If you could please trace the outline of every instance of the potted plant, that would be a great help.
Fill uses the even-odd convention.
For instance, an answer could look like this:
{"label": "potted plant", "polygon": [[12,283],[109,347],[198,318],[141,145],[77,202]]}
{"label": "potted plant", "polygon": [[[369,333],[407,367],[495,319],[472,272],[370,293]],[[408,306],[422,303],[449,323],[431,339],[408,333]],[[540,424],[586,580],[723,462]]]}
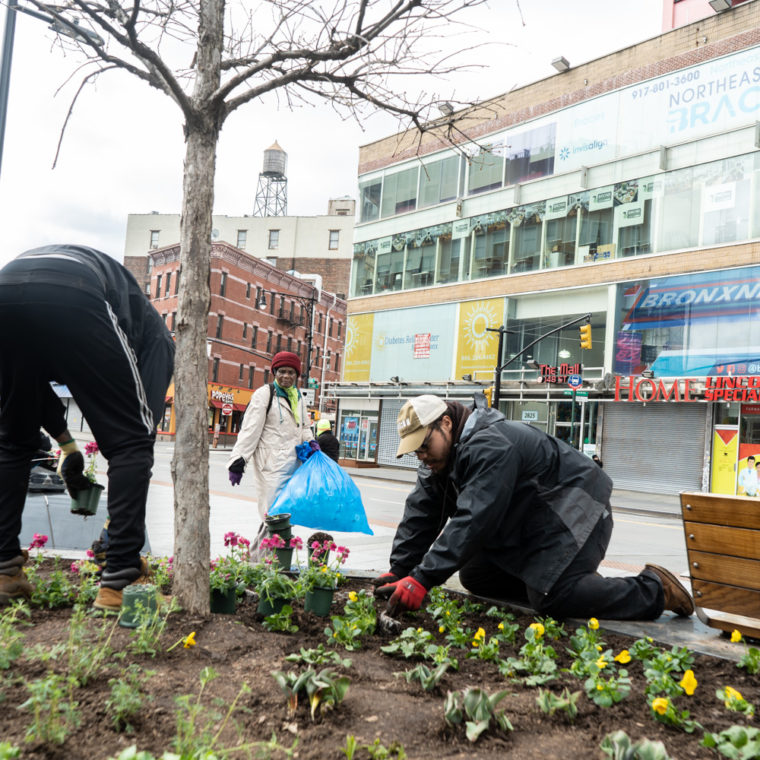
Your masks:
{"label": "potted plant", "polygon": [[[258,612],[265,616],[280,612],[285,603],[298,595],[298,587],[295,581],[284,572],[276,551],[284,549],[284,541],[279,535],[261,540],[260,548],[263,552],[263,557],[252,569],[252,575],[259,598]],[[288,551],[292,553],[293,549],[298,547],[300,539],[292,537]]]}
{"label": "potted plant", "polygon": [[227,532],[224,537],[225,546],[230,547],[230,555],[226,557],[219,557],[211,562],[210,569],[210,604],[211,612],[223,614],[235,614],[237,594],[242,594],[246,586],[250,555],[250,542],[243,537],[233,532]]}
{"label": "potted plant", "polygon": [[343,577],[339,568],[344,564],[349,554],[349,548],[342,546],[337,546],[332,542],[324,541],[321,548],[316,541],[317,546],[311,545],[312,552],[310,560],[302,571],[299,577],[300,582],[305,591],[304,609],[323,617],[328,615],[334,592]]}
{"label": "potted plant", "polygon": [[71,500],[71,513],[85,516],[91,516],[96,514],[97,509],[100,497],[105,487],[96,482],[95,473],[96,460],[99,449],[96,442],[92,441],[87,443],[85,447],[85,455],[88,459],[84,474],[91,484],[89,488],[78,490]]}

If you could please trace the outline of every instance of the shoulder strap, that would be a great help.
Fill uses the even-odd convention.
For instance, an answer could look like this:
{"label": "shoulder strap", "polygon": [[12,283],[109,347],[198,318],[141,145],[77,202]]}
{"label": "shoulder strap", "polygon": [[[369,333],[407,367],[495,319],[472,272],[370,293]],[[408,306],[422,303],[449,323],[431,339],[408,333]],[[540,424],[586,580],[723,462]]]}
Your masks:
{"label": "shoulder strap", "polygon": [[270,393],[269,400],[266,409],[265,415],[268,415],[269,411],[270,411],[275,393],[274,388],[274,382],[269,384]]}

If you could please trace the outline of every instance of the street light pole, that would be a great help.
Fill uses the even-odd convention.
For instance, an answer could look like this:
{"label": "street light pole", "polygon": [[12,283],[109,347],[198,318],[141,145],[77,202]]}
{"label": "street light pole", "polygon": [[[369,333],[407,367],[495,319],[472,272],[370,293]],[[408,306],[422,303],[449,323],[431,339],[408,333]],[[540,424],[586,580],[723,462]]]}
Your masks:
{"label": "street light pole", "polygon": [[7,5],[0,72],[0,172],[2,167],[3,148],[6,123],[12,58],[15,30],[17,0],[8,0]]}

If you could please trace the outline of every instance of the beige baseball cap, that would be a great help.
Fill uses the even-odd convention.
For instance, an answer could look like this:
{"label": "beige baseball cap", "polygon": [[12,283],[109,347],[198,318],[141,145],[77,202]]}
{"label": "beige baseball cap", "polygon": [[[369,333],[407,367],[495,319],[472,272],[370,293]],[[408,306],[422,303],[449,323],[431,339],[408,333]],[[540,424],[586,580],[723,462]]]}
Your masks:
{"label": "beige baseball cap", "polygon": [[421,446],[429,431],[429,426],[447,410],[447,405],[441,398],[430,394],[424,394],[406,402],[399,412],[397,419],[397,425],[398,433],[401,439],[397,451],[397,458],[413,452]]}

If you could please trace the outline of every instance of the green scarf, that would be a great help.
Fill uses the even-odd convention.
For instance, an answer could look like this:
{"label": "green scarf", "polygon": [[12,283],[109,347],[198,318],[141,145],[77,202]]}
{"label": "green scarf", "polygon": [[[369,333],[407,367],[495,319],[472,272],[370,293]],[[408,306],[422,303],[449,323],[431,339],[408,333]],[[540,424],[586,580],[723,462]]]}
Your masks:
{"label": "green scarf", "polygon": [[275,379],[274,384],[278,396],[282,396],[287,399],[294,416],[296,424],[300,424],[299,403],[300,394],[295,385],[288,388],[282,388]]}

